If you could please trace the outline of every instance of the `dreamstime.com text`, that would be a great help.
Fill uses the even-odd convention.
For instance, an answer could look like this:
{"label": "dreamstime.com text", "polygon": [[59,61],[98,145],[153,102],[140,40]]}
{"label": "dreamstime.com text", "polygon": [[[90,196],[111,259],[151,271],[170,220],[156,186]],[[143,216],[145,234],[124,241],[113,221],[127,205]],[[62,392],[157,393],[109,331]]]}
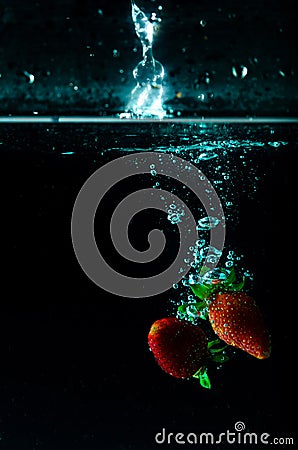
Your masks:
{"label": "dreamstime.com text", "polygon": [[234,426],[234,431],[227,430],[223,432],[219,433],[206,432],[196,433],[193,432],[185,433],[178,432],[178,433],[169,432],[164,428],[155,435],[155,441],[157,444],[172,445],[176,444],[195,445],[231,444],[256,445],[265,445],[269,444],[286,446],[284,445],[294,446],[294,438],[282,436],[276,437],[266,432],[260,433],[245,431],[245,422],[237,421]]}

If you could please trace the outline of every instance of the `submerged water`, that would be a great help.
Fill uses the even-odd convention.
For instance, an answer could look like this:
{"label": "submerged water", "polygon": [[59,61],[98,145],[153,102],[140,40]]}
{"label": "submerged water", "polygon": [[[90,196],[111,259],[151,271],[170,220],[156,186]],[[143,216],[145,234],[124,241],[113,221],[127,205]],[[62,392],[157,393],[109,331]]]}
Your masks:
{"label": "submerged water", "polygon": [[[250,431],[266,432],[276,436],[293,436],[294,428],[290,409],[295,382],[292,367],[294,330],[295,324],[292,308],[294,303],[296,222],[296,186],[297,124],[277,124],[139,123],[98,124],[1,124],[0,146],[2,193],[2,289],[0,322],[2,365],[0,380],[0,436],[5,448],[76,449],[152,449],[161,447],[154,443],[154,435],[164,427],[170,432],[223,432],[228,428],[233,431],[235,422],[242,420]],[[192,294],[187,283],[194,270],[168,290],[150,298],[126,298],[117,296],[96,286],[81,269],[73,250],[71,238],[71,218],[75,200],[84,183],[97,169],[122,156],[149,151],[179,157],[199,168],[212,184],[223,206],[226,224],[226,237],[222,255],[216,255],[218,266],[229,270],[232,266],[247,279],[247,288],[260,306],[272,336],[272,355],[267,361],[259,361],[239,351],[231,354],[231,360],[211,372],[212,389],[206,393],[195,380],[188,381],[174,380],[157,367],[148,348],[147,335],[153,321],[176,313],[177,306]],[[151,188],[168,191],[180,198],[191,211],[198,227],[197,259],[204,258],[208,247],[210,228],[218,226],[216,216],[208,220],[199,199],[181,183],[157,173],[153,166],[149,172],[123,180],[110,189],[97,210],[94,225],[96,241],[103,256],[114,269],[130,277],[147,277],[160,273],[174,260],[179,248],[178,224],[184,213],[173,205],[166,214],[150,208],[134,216],[128,230],[132,245],[141,252],[148,248],[148,233],[154,228],[162,229],[166,238],[165,250],[156,260],[143,264],[128,261],[116,252],[110,237],[110,219],[119,202],[138,189]]]}

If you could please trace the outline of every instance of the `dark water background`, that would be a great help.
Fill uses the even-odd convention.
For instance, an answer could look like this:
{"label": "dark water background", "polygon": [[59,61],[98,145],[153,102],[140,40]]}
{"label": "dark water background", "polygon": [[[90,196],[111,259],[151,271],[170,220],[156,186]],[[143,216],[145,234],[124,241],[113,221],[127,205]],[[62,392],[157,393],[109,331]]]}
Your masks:
{"label": "dark water background", "polygon": [[[297,223],[295,218],[296,196],[297,124],[230,125],[190,125],[157,124],[113,125],[72,124],[0,125],[1,187],[1,240],[0,365],[0,448],[7,450],[96,450],[118,450],[122,449],[149,450],[163,447],[154,443],[154,435],[164,427],[169,432],[223,432],[227,429],[234,431],[234,422],[243,421],[248,432],[269,433],[273,437],[294,437],[294,425],[296,378],[294,363],[296,357],[295,318],[294,307],[296,300],[296,253]],[[70,228],[72,209],[79,190],[90,175],[103,164],[130,151],[157,150],[194,143],[194,134],[197,141],[252,141],[245,154],[246,167],[238,158],[244,148],[235,146],[226,164],[234,185],[223,188],[222,199],[234,197],[235,208],[227,214],[227,246],[245,255],[241,263],[253,272],[255,279],[249,288],[261,308],[272,335],[272,356],[262,362],[239,351],[222,369],[211,371],[212,389],[208,391],[201,388],[196,381],[177,380],[162,372],[155,363],[147,345],[147,335],[152,321],[171,314],[180,291],[173,289],[150,299],[129,299],[117,297],[102,290],[90,281],[78,264],[72,246]],[[96,235],[110,263],[129,272],[133,270],[117,257],[108,238],[103,238],[112,208],[124,194],[142,186],[142,179],[128,182],[112,192],[96,218]],[[132,241],[139,249],[144,248],[148,230],[158,217],[154,215],[133,224]],[[159,261],[160,267],[150,267],[147,272],[156,271],[170,260],[178,247],[174,232],[165,219],[164,228],[171,238],[165,258]],[[200,162],[200,167],[212,182],[219,177],[214,170],[214,160]],[[144,184],[151,187],[155,180],[146,175]],[[226,161],[219,147],[217,154],[223,166]],[[267,142],[284,142],[276,148]],[[252,142],[263,142],[265,146],[255,146]],[[181,157],[188,158],[186,149]]]}

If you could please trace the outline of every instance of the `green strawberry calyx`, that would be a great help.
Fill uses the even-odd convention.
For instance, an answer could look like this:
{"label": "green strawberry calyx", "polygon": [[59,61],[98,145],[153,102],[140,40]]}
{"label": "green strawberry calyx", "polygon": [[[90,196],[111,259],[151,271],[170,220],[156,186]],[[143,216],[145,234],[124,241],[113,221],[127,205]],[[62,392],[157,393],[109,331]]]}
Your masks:
{"label": "green strawberry calyx", "polygon": [[[222,340],[216,339],[208,342],[209,360],[210,360],[216,363],[222,363],[229,360],[229,357],[225,354],[225,350],[228,345],[223,345]],[[207,373],[208,365],[206,364],[199,369],[192,377],[198,379],[202,387],[207,389],[211,389],[211,384],[210,379]]]}
{"label": "green strawberry calyx", "polygon": [[[189,281],[189,285],[193,293],[198,299],[198,301],[193,300],[185,302],[178,306],[177,316],[181,318],[186,318],[190,321],[195,321],[199,318],[204,320],[208,319],[209,309],[212,299],[217,292],[237,292],[243,289],[245,282],[244,275],[240,281],[237,278],[236,272],[234,267],[229,270],[222,268],[217,268],[213,270],[203,266],[200,271],[195,283]],[[221,364],[229,360],[229,357],[226,353],[227,344],[223,344],[223,341],[219,339],[208,341],[208,351],[207,364],[202,367],[192,376],[199,380],[201,386],[207,389],[211,389],[211,383],[207,371],[210,362]]]}
{"label": "green strawberry calyx", "polygon": [[235,269],[233,267],[229,272],[228,270],[217,268],[215,273],[215,271],[203,266],[201,269],[200,274],[197,278],[198,282],[194,283],[188,283],[194,295],[198,297],[199,301],[193,301],[185,302],[178,306],[178,316],[182,318],[187,317],[190,322],[198,318],[205,320],[208,318],[208,311],[212,296],[219,292],[237,292],[243,289],[245,283],[245,279],[244,275],[240,281],[237,280]]}
{"label": "green strawberry calyx", "polygon": [[220,339],[216,339],[208,342],[209,358],[214,362],[218,363],[222,363],[228,361],[229,359],[225,352],[226,351],[227,345],[223,343]]}
{"label": "green strawberry calyx", "polygon": [[203,266],[200,272],[199,279],[199,283],[190,283],[189,285],[192,291],[200,300],[205,301],[213,294],[219,291],[228,291],[235,292],[240,291],[243,289],[245,282],[245,278],[243,275],[242,280],[238,281],[234,267],[228,272],[226,269],[221,269],[219,268],[215,269],[217,277],[213,277],[214,270],[210,270],[208,267]]}
{"label": "green strawberry calyx", "polygon": [[193,376],[193,377],[199,379],[199,381],[202,387],[207,389],[211,389],[211,383],[209,377],[207,373],[207,368],[206,366],[202,366]]}

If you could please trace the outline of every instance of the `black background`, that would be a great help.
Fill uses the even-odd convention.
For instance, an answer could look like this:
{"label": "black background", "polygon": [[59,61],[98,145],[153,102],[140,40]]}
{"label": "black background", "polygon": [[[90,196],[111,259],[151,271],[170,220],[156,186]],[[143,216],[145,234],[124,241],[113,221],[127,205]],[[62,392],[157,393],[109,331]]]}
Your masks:
{"label": "black background", "polygon": [[[255,275],[252,292],[263,311],[272,334],[272,356],[261,362],[238,351],[221,370],[211,370],[212,390],[203,390],[196,381],[175,380],[160,370],[148,349],[147,334],[153,321],[171,313],[178,293],[174,290],[150,299],[122,299],[103,291],[89,280],[78,264],[71,244],[70,223],[73,204],[81,186],[97,168],[120,153],[101,153],[101,147],[127,146],[147,148],[158,139],[165,146],[168,142],[162,130],[139,129],[135,140],[125,137],[131,130],[114,127],[22,124],[0,126],[1,220],[1,268],[0,355],[0,448],[10,450],[119,449],[148,450],[162,447],[154,444],[154,437],[164,426],[168,432],[223,432],[234,427],[235,421],[244,421],[247,431],[266,432],[274,436],[293,436],[295,409],[295,291],[296,275],[295,252],[296,231],[295,218],[297,127],[277,127],[273,137],[267,128],[257,132],[257,139],[266,141],[281,140],[290,142],[287,147],[254,152],[249,164],[261,164],[262,176],[253,200],[248,195],[240,175],[235,187],[238,197],[238,224],[229,228],[227,244],[245,254],[245,262]],[[166,67],[165,104],[176,113],[200,116],[290,116],[297,115],[297,7],[294,1],[218,1],[152,2],[143,0],[142,7],[151,12],[162,4],[162,21],[155,41],[154,54]],[[19,0],[0,0],[0,115],[61,115],[110,115],[123,111],[134,83],[131,71],[141,58],[141,50],[133,29],[128,1],[42,1],[30,3]],[[142,249],[146,232],[142,221],[131,230],[132,241]],[[106,226],[111,207],[107,202],[101,216],[97,217],[98,234]],[[249,70],[244,80],[232,76],[231,67],[243,63]],[[221,134],[227,139],[238,137],[239,129],[230,127]],[[106,241],[104,250],[116,264],[120,264]],[[29,85],[24,70],[35,75],[35,82]],[[211,74],[211,84],[203,82],[206,70]],[[167,255],[171,259],[177,246],[169,247]],[[207,103],[197,100],[201,93],[207,94]],[[207,137],[214,141],[218,138],[216,129]],[[243,129],[242,139],[248,138],[248,129]],[[113,58],[113,49],[119,50],[119,57]],[[203,28],[199,22],[205,18],[208,24]],[[61,155],[68,151],[74,151],[74,155]]]}
{"label": "black background", "polygon": [[[257,360],[240,351],[235,353],[222,369],[210,368],[212,389],[207,391],[200,387],[196,380],[176,380],[160,370],[148,348],[147,335],[153,320],[172,314],[180,287],[149,299],[130,299],[117,297],[102,290],[88,279],[78,264],[72,246],[70,231],[71,214],[75,199],[84,182],[99,166],[122,153],[110,151],[101,155],[101,148],[107,148],[123,134],[124,140],[128,130],[106,128],[101,130],[97,125],[23,125],[4,126],[1,162],[2,282],[0,325],[1,368],[0,379],[0,441],[2,449],[155,449],[163,446],[154,444],[154,435],[165,427],[168,432],[215,432],[233,431],[235,421],[244,421],[247,431],[268,433],[273,437],[293,437],[294,431],[296,377],[295,372],[295,257],[295,162],[296,158],[295,129],[288,126],[275,127],[275,140],[288,139],[289,145],[279,148],[251,148],[246,162],[256,165],[261,176],[256,194],[252,197],[245,192],[246,177],[240,176],[234,187],[238,195],[238,206],[234,214],[237,220],[227,228],[227,246],[245,254],[243,263],[254,273],[255,279],[251,291],[261,308],[272,335],[272,356],[267,360]],[[96,234],[112,264],[120,263],[109,251],[109,241],[102,238],[111,210],[107,201],[96,219]],[[148,236],[141,217],[131,231],[132,242],[141,250]],[[110,196],[111,204],[138,185],[133,181]],[[215,139],[220,135],[238,136],[240,131],[232,126],[225,130],[218,129]],[[152,139],[148,133],[148,144],[139,129],[141,135],[133,140],[133,145],[146,147]],[[270,127],[252,132],[266,140],[271,140]],[[178,244],[169,246],[167,258],[171,258]],[[202,168],[213,179],[208,160]],[[147,220],[148,228],[156,226],[156,217]],[[158,143],[165,143],[168,138],[160,132]],[[68,151],[75,151],[74,155],[61,155]],[[96,136],[102,144],[93,143]],[[239,156],[235,150],[235,165]]]}

